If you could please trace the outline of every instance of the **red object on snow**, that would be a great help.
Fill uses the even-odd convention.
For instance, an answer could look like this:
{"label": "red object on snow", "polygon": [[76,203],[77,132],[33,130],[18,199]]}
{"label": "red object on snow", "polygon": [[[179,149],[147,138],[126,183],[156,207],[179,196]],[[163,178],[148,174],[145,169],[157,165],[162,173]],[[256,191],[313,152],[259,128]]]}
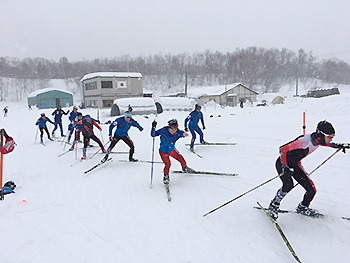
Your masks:
{"label": "red object on snow", "polygon": [[7,137],[4,145],[0,147],[0,151],[2,154],[6,154],[11,152],[13,151],[16,144],[13,139],[12,137],[8,137],[8,139]]}

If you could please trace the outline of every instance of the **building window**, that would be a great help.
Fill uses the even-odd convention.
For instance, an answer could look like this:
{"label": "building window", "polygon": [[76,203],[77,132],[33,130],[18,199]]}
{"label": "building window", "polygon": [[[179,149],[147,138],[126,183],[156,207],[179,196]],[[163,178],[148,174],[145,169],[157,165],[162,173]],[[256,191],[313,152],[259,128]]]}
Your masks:
{"label": "building window", "polygon": [[97,105],[97,100],[87,100],[86,103],[87,105],[85,106],[90,107],[96,107]]}
{"label": "building window", "polygon": [[88,90],[92,90],[97,89],[97,82],[93,82],[89,83],[86,83],[85,85],[85,89]]}
{"label": "building window", "polygon": [[108,88],[112,89],[113,88],[112,81],[101,81],[101,88]]}
{"label": "building window", "polygon": [[111,107],[113,104],[113,100],[105,100],[101,101],[103,102],[103,107]]}

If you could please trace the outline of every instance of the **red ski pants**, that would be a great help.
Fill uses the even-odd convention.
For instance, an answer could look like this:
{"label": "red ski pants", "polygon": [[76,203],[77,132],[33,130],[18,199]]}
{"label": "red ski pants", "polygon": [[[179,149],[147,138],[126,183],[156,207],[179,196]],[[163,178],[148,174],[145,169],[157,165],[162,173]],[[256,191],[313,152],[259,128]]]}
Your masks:
{"label": "red ski pants", "polygon": [[162,152],[159,149],[159,153],[162,160],[165,165],[164,170],[164,175],[169,175],[169,171],[171,166],[170,156],[179,161],[182,167],[183,168],[187,166],[186,162],[182,155],[175,149],[173,151],[167,154]]}

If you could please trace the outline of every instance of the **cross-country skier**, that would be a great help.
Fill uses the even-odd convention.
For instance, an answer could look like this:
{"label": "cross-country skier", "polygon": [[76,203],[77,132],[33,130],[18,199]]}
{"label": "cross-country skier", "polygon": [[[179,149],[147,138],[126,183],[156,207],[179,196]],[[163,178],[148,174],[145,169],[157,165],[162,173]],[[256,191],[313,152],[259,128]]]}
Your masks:
{"label": "cross-country skier", "polygon": [[[189,127],[192,137],[190,145],[190,149],[193,153],[194,149],[194,145],[196,138],[196,132],[199,134],[200,138],[200,143],[203,144],[209,144],[205,141],[204,140],[204,136],[202,131],[198,125],[200,119],[200,122],[201,120],[203,130],[206,128],[204,123],[203,114],[201,111],[201,106],[197,104],[196,104],[194,109],[187,117],[184,122],[184,129],[187,133]],[[187,124],[188,122],[188,126],[187,128]]]}
{"label": "cross-country skier", "polygon": [[[80,139],[80,132],[82,132],[82,126],[81,121],[83,118],[83,116],[81,112],[78,112],[76,117],[75,120],[72,125],[73,125],[72,130],[75,131],[73,135],[73,140],[71,148],[68,150],[73,151],[75,146],[75,145],[77,142],[81,142]],[[79,123],[81,124],[78,124]]]}
{"label": "cross-country skier", "polygon": [[92,119],[90,115],[85,115],[78,123],[77,121],[77,125],[81,125],[82,127],[81,126],[82,133],[84,137],[84,141],[83,156],[81,159],[86,159],[86,149],[89,144],[89,140],[91,139],[98,143],[98,144],[101,148],[102,152],[106,152],[102,143],[98,137],[94,134],[93,130],[93,126],[97,127],[101,132],[102,128]]}
{"label": "cross-country skier", "polygon": [[310,134],[302,135],[284,145],[279,148],[280,154],[275,163],[277,171],[282,181],[282,187],[277,192],[275,196],[269,204],[269,214],[276,220],[278,217],[278,211],[281,201],[294,186],[293,178],[306,190],[303,199],[296,208],[296,212],[304,215],[313,216],[318,215],[315,209],[308,208],[316,193],[315,185],[301,164],[301,160],[316,150],[320,146],[325,146],[333,148],[343,148],[341,149],[349,148],[349,144],[339,144],[331,142],[335,134],[335,130],[332,125],[332,124],[326,121],[319,121],[316,131]]}
{"label": "cross-country skier", "polygon": [[51,121],[48,117],[45,116],[45,113],[42,113],[40,118],[37,121],[35,125],[39,125],[39,129],[41,133],[40,135],[41,143],[43,143],[43,130],[44,132],[44,129],[47,134],[49,140],[53,141],[53,140],[50,136],[50,134],[46,125],[46,122],[49,122],[54,125],[55,123]]}
{"label": "cross-country skier", "polygon": [[56,109],[52,114],[53,117],[54,115],[55,127],[52,132],[52,135],[54,138],[54,134],[56,130],[58,127],[59,125],[61,133],[61,137],[64,137],[62,123],[62,115],[67,115],[69,112],[69,110],[66,112],[63,111],[60,105]]}
{"label": "cross-country skier", "polygon": [[7,106],[5,106],[3,110],[4,112],[4,117],[7,117],[7,115],[9,107]]}
{"label": "cross-country skier", "polygon": [[171,165],[170,156],[180,162],[183,172],[191,173],[195,171],[188,167],[186,162],[183,157],[175,147],[176,141],[180,138],[186,137],[189,135],[183,131],[178,129],[178,122],[175,118],[168,121],[168,125],[158,130],[155,130],[157,123],[155,120],[152,123],[151,136],[153,137],[160,136],[160,146],[159,153],[162,160],[165,165],[164,170],[163,184],[169,184],[170,180],[169,176],[169,172]]}
{"label": "cross-country skier", "polygon": [[[131,162],[135,162],[138,160],[133,158],[133,156],[135,149],[133,142],[130,138],[128,134],[129,129],[133,126],[137,128],[141,131],[143,131],[143,129],[137,121],[132,118],[132,113],[128,111],[124,113],[124,117],[120,117],[110,124],[109,129],[109,137],[111,142],[110,145],[107,150],[107,154],[105,156],[102,160],[104,163],[107,159],[112,150],[119,140],[123,140],[129,147],[130,148],[129,155],[129,161]],[[114,136],[112,136],[112,132],[114,127],[118,127],[115,131]]]}
{"label": "cross-country skier", "polygon": [[[72,112],[70,113],[68,119],[69,117],[70,124],[68,126],[69,133],[68,138],[68,142],[70,142],[71,137],[75,130],[76,130],[74,124],[76,122],[78,114],[78,108],[75,106],[74,105]],[[77,138],[73,138],[74,140]],[[79,138],[78,139],[79,141]]]}

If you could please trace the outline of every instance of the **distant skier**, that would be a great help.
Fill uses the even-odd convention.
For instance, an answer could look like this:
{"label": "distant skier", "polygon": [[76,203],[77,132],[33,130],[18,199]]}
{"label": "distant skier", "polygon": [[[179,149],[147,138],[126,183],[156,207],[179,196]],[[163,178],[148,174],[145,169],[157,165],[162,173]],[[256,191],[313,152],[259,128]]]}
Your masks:
{"label": "distant skier", "polygon": [[[124,113],[124,117],[120,117],[110,124],[109,129],[109,137],[111,142],[110,145],[107,150],[107,154],[105,156],[102,160],[102,162],[105,162],[108,158],[109,155],[119,140],[123,140],[129,147],[130,148],[129,155],[129,161],[131,162],[135,162],[138,160],[133,158],[133,156],[135,149],[133,142],[130,138],[128,134],[129,129],[133,126],[137,128],[141,131],[143,131],[143,129],[137,121],[132,118],[132,113],[128,111]],[[115,131],[114,136],[112,136],[112,132],[114,127],[118,127]]]}
{"label": "distant skier", "polygon": [[243,110],[244,104],[244,100],[242,97],[239,101],[240,102],[240,106]]}
{"label": "distant skier", "polygon": [[9,107],[7,106],[5,106],[3,110],[4,114],[4,117],[7,117]]}
{"label": "distant skier", "polygon": [[85,115],[78,123],[77,121],[77,125],[81,125],[82,127],[81,126],[82,133],[84,137],[84,141],[83,156],[81,159],[86,159],[86,149],[89,144],[90,139],[91,139],[98,143],[98,144],[101,148],[102,152],[106,152],[102,143],[98,137],[94,134],[93,130],[93,126],[97,127],[101,132],[102,128],[92,119],[90,115]]}
{"label": "distant skier", "polygon": [[[194,110],[189,114],[185,120],[184,125],[184,129],[187,133],[189,127],[192,137],[190,145],[190,149],[193,153],[194,149],[194,145],[196,138],[196,132],[199,134],[200,138],[200,143],[203,144],[209,144],[205,141],[204,140],[204,136],[202,131],[198,125],[200,119],[200,122],[201,120],[203,130],[206,128],[204,122],[203,114],[201,111],[201,106],[197,104],[196,104]],[[187,126],[187,122],[188,124],[188,129]]]}
{"label": "distant skier", "polygon": [[63,111],[60,105],[59,105],[55,111],[51,114],[54,116],[55,126],[55,127],[52,132],[52,136],[54,137],[54,134],[56,130],[58,127],[59,125],[61,133],[61,137],[64,137],[62,123],[62,115],[67,115],[69,112],[69,110],[66,112]]}
{"label": "distant skier", "polygon": [[278,211],[281,201],[294,186],[293,177],[306,191],[303,199],[296,208],[296,212],[304,215],[313,216],[317,215],[317,211],[308,207],[316,194],[315,185],[301,164],[301,160],[316,150],[320,146],[325,146],[333,148],[340,148],[345,149],[349,148],[349,144],[339,144],[331,142],[335,134],[335,130],[332,125],[332,124],[326,121],[319,121],[316,131],[310,134],[302,135],[298,137],[294,140],[283,145],[279,149],[280,155],[276,161],[276,169],[282,181],[282,187],[277,192],[275,196],[270,203],[268,211],[272,218],[277,219],[278,217]]}
{"label": "distant skier", "polygon": [[41,133],[40,135],[41,143],[43,143],[43,135],[44,129],[47,134],[49,140],[53,141],[53,140],[50,136],[50,134],[46,125],[46,122],[48,122],[54,125],[55,123],[51,121],[48,117],[45,116],[45,113],[42,113],[40,118],[37,120],[36,125],[38,125]]}
{"label": "distant skier", "polygon": [[189,135],[183,131],[178,129],[178,122],[175,118],[168,121],[168,125],[158,130],[155,130],[157,124],[156,120],[152,122],[151,136],[153,137],[160,136],[160,146],[159,153],[162,160],[165,165],[164,170],[163,184],[169,184],[170,180],[169,176],[169,172],[171,165],[170,156],[180,162],[183,172],[191,173],[195,171],[188,167],[186,162],[183,157],[175,147],[175,144],[178,139],[186,137]]}
{"label": "distant skier", "polygon": [[128,106],[128,111],[131,113],[133,110],[130,104]]}
{"label": "distant skier", "polygon": [[[71,137],[75,130],[76,130],[74,124],[76,122],[78,114],[78,108],[75,106],[74,106],[72,111],[69,115],[69,117],[68,117],[70,122],[68,126],[69,133],[68,138],[68,140],[66,141],[70,142]],[[74,140],[77,138],[73,138]],[[79,138],[78,139],[79,141]]]}

